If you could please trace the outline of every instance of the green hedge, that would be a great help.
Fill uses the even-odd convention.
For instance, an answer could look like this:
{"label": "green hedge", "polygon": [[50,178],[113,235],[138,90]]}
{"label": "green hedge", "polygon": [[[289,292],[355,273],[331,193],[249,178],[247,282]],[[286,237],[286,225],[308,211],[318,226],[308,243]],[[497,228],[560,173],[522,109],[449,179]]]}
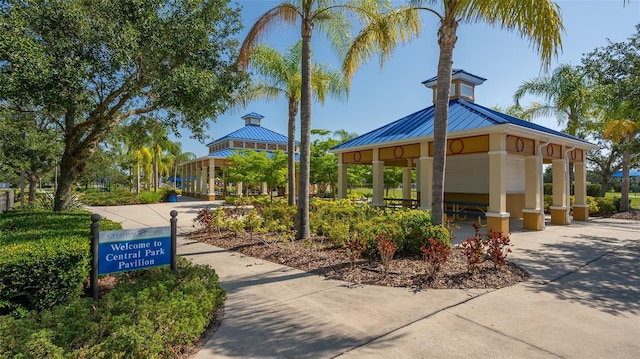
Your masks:
{"label": "green hedge", "polygon": [[[34,309],[39,310],[50,308],[57,303],[62,303],[81,294],[90,270],[90,212],[56,213],[44,210],[20,210],[7,212],[0,217],[0,314]],[[103,219],[100,230],[119,229],[120,225]]]}
{"label": "green hedge", "polygon": [[116,275],[118,285],[96,302],[89,298],[77,298],[64,305],[57,306],[50,310],[32,311],[20,318],[9,316],[0,316],[0,358],[169,358],[182,356],[185,348],[193,344],[202,334],[211,321],[216,310],[221,307],[225,296],[224,290],[220,288],[215,271],[209,267],[194,265],[183,259],[179,259],[177,275],[166,267],[156,268]]}
{"label": "green hedge", "polygon": [[173,190],[179,195],[181,194],[181,190],[167,188],[163,188],[156,191],[145,191],[140,193],[139,195],[133,192],[125,191],[103,192],[91,192],[81,193],[80,200],[84,204],[92,206],[110,206],[125,205],[142,204],[157,203],[162,201],[166,202],[169,192]]}

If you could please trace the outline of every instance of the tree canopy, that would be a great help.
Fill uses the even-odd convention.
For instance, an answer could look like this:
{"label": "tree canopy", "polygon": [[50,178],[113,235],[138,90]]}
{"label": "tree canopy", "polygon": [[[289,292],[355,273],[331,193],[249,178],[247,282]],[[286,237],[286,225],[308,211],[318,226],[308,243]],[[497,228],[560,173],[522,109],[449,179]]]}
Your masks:
{"label": "tree canopy", "polygon": [[244,78],[234,64],[238,43],[233,37],[241,28],[239,10],[228,7],[226,0],[161,1],[141,0],[87,1],[7,0],[0,9],[0,107],[17,112],[36,112],[52,120],[64,134],[64,151],[61,161],[60,183],[55,200],[55,210],[67,209],[74,180],[84,171],[86,161],[106,135],[123,119],[149,113],[175,132],[180,125],[190,130],[196,138],[202,138],[210,121],[226,110],[234,92],[242,85]]}

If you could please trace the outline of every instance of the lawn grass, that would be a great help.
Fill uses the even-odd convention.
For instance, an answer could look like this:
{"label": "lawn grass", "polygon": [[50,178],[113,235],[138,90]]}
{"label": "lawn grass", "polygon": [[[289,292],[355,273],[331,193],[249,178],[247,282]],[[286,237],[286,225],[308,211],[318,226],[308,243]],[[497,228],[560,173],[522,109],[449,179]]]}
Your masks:
{"label": "lawn grass", "polygon": [[[630,207],[631,209],[640,210],[640,192],[636,193],[632,192],[629,193],[630,203]],[[616,197],[621,198],[621,193],[619,192],[607,192],[605,195],[606,198],[612,198]]]}

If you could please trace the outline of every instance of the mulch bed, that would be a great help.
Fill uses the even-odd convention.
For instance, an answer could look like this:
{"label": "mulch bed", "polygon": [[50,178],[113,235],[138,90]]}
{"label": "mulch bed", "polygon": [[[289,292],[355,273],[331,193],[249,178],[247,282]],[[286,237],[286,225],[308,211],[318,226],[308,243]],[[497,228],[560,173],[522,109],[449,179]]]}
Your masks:
{"label": "mulch bed", "polygon": [[467,260],[461,248],[455,247],[452,254],[436,275],[430,275],[430,265],[420,257],[413,257],[400,254],[396,254],[385,274],[380,258],[375,255],[358,259],[353,267],[345,249],[332,247],[325,238],[316,237],[309,241],[293,241],[285,243],[278,241],[272,236],[254,234],[252,240],[248,234],[238,235],[228,232],[220,234],[216,231],[198,230],[190,234],[189,238],[257,258],[295,268],[313,274],[357,284],[363,284],[420,289],[433,288],[441,289],[464,288],[500,288],[513,285],[527,279],[529,273],[509,261],[500,269],[494,268],[493,262],[485,260],[473,274],[468,271]]}

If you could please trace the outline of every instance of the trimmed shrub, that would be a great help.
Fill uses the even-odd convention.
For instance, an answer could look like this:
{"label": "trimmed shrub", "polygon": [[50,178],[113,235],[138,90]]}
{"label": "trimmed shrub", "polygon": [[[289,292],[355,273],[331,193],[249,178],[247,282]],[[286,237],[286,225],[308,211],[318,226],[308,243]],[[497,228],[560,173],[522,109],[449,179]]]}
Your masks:
{"label": "trimmed shrub", "polygon": [[552,195],[553,193],[553,187],[552,183],[544,183],[543,188],[544,195]]}
{"label": "trimmed shrub", "polygon": [[207,266],[194,265],[180,257],[176,274],[167,267],[157,268],[115,275],[118,282],[115,288],[107,293],[97,302],[87,298],[78,298],[49,310],[33,311],[18,319],[11,316],[0,316],[0,357],[22,358],[162,358],[182,356],[184,349],[200,337],[225,298],[225,292],[220,287],[214,270]]}
{"label": "trimmed shrub", "polygon": [[596,197],[600,196],[601,186],[600,184],[588,184],[586,188],[586,194],[587,196]]}
{"label": "trimmed shrub", "polygon": [[[90,270],[90,212],[78,212],[60,213],[42,210],[20,210],[5,213],[0,218],[0,314],[36,309],[40,310],[49,308],[58,303],[62,303],[81,294]],[[118,224],[103,219],[100,227],[104,230],[121,228]]]}

